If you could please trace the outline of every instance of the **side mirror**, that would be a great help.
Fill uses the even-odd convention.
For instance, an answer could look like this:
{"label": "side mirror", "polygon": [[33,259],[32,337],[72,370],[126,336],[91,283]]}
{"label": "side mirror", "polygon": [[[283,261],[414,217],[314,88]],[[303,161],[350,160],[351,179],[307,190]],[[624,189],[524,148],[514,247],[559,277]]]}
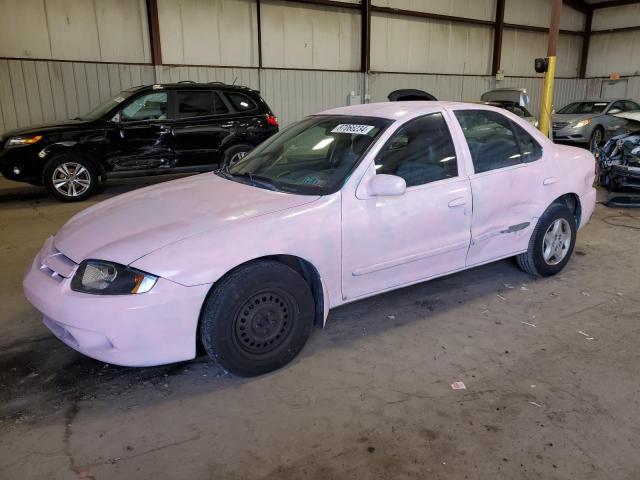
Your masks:
{"label": "side mirror", "polygon": [[622,112],[623,111],[619,108],[613,108],[607,113],[612,114],[617,114]]}
{"label": "side mirror", "polygon": [[404,179],[398,176],[385,174],[376,174],[369,182],[367,190],[369,195],[374,196],[402,196],[406,191],[406,183]]}
{"label": "side mirror", "polygon": [[119,123],[121,118],[120,115],[120,111],[119,111],[109,120],[114,123]]}

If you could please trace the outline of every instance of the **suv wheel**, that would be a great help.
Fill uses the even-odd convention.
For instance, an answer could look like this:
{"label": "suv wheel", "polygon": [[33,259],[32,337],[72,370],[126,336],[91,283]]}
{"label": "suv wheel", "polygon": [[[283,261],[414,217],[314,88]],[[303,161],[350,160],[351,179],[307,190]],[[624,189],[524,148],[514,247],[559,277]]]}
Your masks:
{"label": "suv wheel", "polygon": [[300,352],[307,340],[312,329],[315,310],[313,297],[308,285],[297,272],[285,265],[274,261],[259,261],[240,267],[219,281],[207,297],[202,310],[200,326],[200,337],[208,355],[219,362],[221,366],[231,373],[246,377],[260,375],[277,369],[287,364]]}
{"label": "suv wheel", "polygon": [[66,154],[52,158],[44,169],[44,174],[43,183],[51,195],[60,200],[69,202],[85,200],[92,194],[98,182],[98,176],[95,168],[91,162],[77,155],[71,154]]}
{"label": "suv wheel", "polygon": [[249,144],[238,144],[228,148],[224,153],[223,162],[223,166],[228,168],[234,165],[248,154],[252,149],[253,151],[254,146]]}
{"label": "suv wheel", "polygon": [[543,277],[554,275],[561,271],[569,261],[575,245],[577,227],[575,217],[566,205],[560,204],[552,204],[539,219],[530,240],[527,252],[520,254],[516,258],[520,268],[531,275]]}

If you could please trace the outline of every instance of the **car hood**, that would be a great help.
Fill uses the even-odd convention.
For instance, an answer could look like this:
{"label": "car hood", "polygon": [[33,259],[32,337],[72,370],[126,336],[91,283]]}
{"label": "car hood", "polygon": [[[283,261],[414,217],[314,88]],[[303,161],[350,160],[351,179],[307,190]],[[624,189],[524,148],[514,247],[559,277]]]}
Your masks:
{"label": "car hood", "polygon": [[42,124],[33,125],[8,131],[2,134],[2,138],[5,139],[20,135],[24,135],[42,133],[71,130],[83,127],[87,127],[96,123],[95,121],[79,120],[64,120],[66,121],[53,122]]}
{"label": "car hood", "polygon": [[565,122],[576,123],[582,120],[587,119],[591,119],[599,116],[603,114],[552,114],[552,120],[555,121]]}
{"label": "car hood", "polygon": [[54,245],[62,253],[77,263],[89,258],[108,260],[126,265],[155,250],[172,243],[214,228],[221,228],[232,223],[314,202],[319,196],[296,195],[268,190],[224,179],[212,173],[206,173],[145,188],[115,197],[82,211],[70,219],[55,236]]}

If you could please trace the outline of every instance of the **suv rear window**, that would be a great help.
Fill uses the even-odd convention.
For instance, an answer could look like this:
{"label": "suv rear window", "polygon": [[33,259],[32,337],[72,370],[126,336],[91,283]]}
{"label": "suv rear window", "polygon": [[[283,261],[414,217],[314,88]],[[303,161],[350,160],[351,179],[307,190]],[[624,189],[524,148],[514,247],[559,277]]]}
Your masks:
{"label": "suv rear window", "polygon": [[237,92],[224,92],[232,105],[237,112],[245,112],[253,110],[257,108],[257,106],[254,101],[250,99],[247,95]]}
{"label": "suv rear window", "polygon": [[196,117],[227,113],[228,109],[216,93],[211,91],[197,91],[181,91],[177,92],[177,118],[183,118]]}

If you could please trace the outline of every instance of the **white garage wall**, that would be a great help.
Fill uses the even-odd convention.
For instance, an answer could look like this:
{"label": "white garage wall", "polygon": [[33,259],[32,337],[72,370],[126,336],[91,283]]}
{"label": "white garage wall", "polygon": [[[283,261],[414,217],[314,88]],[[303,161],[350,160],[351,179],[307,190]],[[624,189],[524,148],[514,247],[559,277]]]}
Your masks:
{"label": "white garage wall", "polygon": [[295,4],[279,1],[263,1],[261,5],[263,64],[264,68],[296,68],[338,70],[358,70],[360,66],[360,42],[361,20],[358,10],[340,8],[332,9],[316,6]]}
{"label": "white garage wall", "polygon": [[609,76],[610,73],[617,72],[623,75],[636,75],[640,74],[640,37],[640,31],[606,34],[598,34],[591,37],[588,63],[587,68],[587,76]]}
{"label": "white garage wall", "polygon": [[371,67],[372,71],[443,73],[486,75],[490,73],[493,42],[493,29],[482,25],[472,25],[404,16],[397,16],[373,12],[371,26]]}
{"label": "white garage wall", "polygon": [[[508,23],[541,27],[548,27],[551,13],[551,0],[506,0],[505,5],[505,22]],[[563,4],[561,16],[560,28],[568,30],[580,31],[584,29],[585,14],[571,8]]]}
{"label": "white garage wall", "polygon": [[416,11],[469,18],[493,21],[495,19],[496,7],[496,0],[372,0],[372,5],[377,6],[388,7],[406,10]]}
{"label": "white garage wall", "polygon": [[614,28],[635,27],[640,26],[640,4],[604,8],[595,10],[592,22],[592,30],[604,30]]}
{"label": "white garage wall", "polygon": [[[502,56],[501,67],[506,75],[520,76],[543,77],[534,71],[534,58],[546,57],[547,51],[547,34],[540,32],[506,29],[503,36]],[[556,77],[577,77],[579,73],[580,56],[583,41],[581,36],[573,35],[560,35],[558,45],[557,58],[558,56]]]}
{"label": "white garage wall", "polygon": [[153,67],[144,65],[120,64],[18,60],[0,60],[0,133],[16,127],[56,120],[69,119],[86,113],[99,104],[124,89],[137,85],[153,83]]}
{"label": "white garage wall", "polygon": [[256,23],[257,25],[256,0],[158,0],[158,13],[163,62],[167,64],[211,65],[258,66]]}
{"label": "white garage wall", "polygon": [[0,0],[0,57],[8,57],[86,61],[146,63],[150,61],[146,9],[144,0]]}
{"label": "white garage wall", "polygon": [[[587,70],[587,76],[607,76],[611,73],[615,72],[625,75],[640,75],[640,35],[640,31],[628,31],[630,32],[600,33],[592,35],[591,39]],[[635,27],[640,26],[640,4],[599,9],[594,12],[592,27],[593,31],[617,28]],[[637,100],[640,96],[634,91],[630,82],[628,94]]]}

